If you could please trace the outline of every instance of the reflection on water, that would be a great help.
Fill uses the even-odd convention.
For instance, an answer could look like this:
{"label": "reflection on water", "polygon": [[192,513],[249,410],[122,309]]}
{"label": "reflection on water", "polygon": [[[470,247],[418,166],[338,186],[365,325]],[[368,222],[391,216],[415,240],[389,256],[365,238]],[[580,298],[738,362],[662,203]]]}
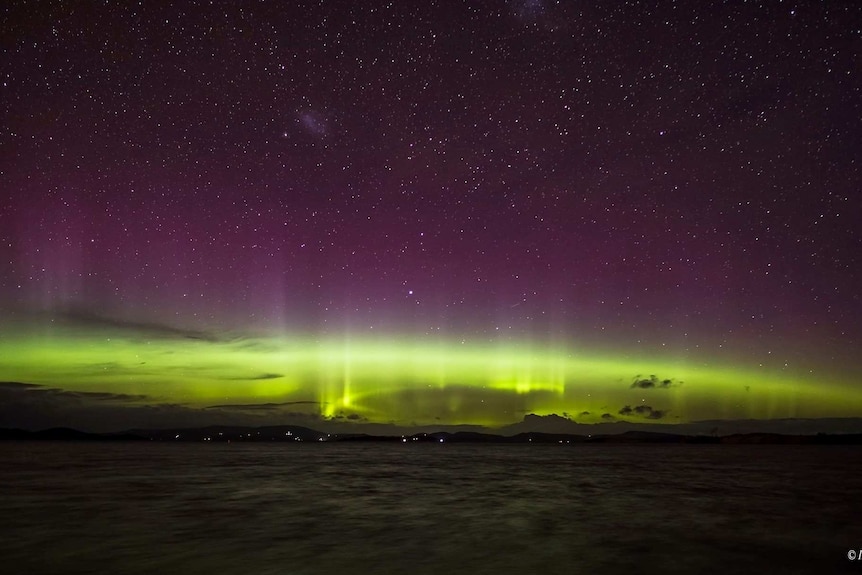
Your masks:
{"label": "reflection on water", "polygon": [[846,550],[862,547],[862,452],[858,447],[774,446],[587,445],[583,446],[330,444],[137,444],[0,443],[1,524],[0,558],[17,573],[139,573],[298,574],[599,573],[761,573],[862,572],[862,563],[849,563]]}

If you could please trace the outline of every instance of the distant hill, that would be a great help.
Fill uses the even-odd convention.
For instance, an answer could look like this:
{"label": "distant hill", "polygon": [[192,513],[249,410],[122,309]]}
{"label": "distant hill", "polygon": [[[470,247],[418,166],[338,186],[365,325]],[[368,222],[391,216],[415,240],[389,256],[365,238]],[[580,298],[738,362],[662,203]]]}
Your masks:
{"label": "distant hill", "polygon": [[300,426],[241,427],[230,426],[211,426],[200,428],[145,430],[137,429],[119,433],[90,433],[68,428],[54,428],[38,431],[0,428],[0,440],[27,441],[131,441],[244,443],[277,442],[289,443],[302,442],[325,442],[358,443],[362,442],[403,443],[543,444],[715,444],[734,445],[747,444],[862,445],[862,433],[845,434],[788,435],[772,433],[757,433],[735,434],[724,436],[675,434],[662,432],[632,431],[616,434],[586,435],[536,432],[527,432],[509,436],[466,431],[419,433],[407,435],[372,435],[360,433],[342,434],[328,434]]}
{"label": "distant hill", "polygon": [[35,432],[18,429],[10,429],[0,428],[0,440],[34,440],[57,441],[144,441],[148,439],[143,436],[128,432],[118,433],[90,433],[68,428],[52,428]]}
{"label": "distant hill", "polygon": [[277,426],[255,427],[225,426],[209,426],[200,428],[190,428],[147,430],[133,429],[129,433],[142,436],[154,441],[181,441],[240,442],[303,441],[325,441],[330,435],[301,426]]}

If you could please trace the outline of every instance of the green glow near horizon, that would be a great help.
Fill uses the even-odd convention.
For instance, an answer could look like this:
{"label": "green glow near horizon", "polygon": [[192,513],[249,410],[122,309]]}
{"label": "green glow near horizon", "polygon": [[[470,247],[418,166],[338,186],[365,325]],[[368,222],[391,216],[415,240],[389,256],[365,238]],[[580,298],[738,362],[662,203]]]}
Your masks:
{"label": "green glow near horizon", "polygon": [[[677,358],[640,358],[621,353],[581,351],[532,343],[475,345],[388,338],[375,339],[262,337],[220,341],[135,337],[103,331],[86,332],[57,329],[47,335],[21,334],[0,336],[0,380],[38,384],[70,391],[102,392],[148,396],[141,404],[178,403],[194,407],[245,404],[306,402],[290,408],[329,417],[353,415],[372,422],[504,425],[520,420],[526,412],[540,415],[569,413],[579,422],[599,422],[604,412],[620,419],[674,423],[705,419],[859,416],[862,392],[841,378],[807,379],[804,374],[746,366],[713,366]],[[618,415],[623,405],[647,405],[666,413],[660,421]],[[640,373],[674,380],[667,389],[631,389],[633,378]]]}

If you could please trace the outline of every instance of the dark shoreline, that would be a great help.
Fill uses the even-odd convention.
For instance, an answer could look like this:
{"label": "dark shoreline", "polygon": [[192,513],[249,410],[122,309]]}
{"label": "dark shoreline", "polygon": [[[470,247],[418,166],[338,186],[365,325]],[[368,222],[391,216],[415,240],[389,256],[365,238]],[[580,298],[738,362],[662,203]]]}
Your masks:
{"label": "dark shoreline", "polygon": [[838,434],[795,435],[772,433],[746,433],[721,436],[713,435],[689,435],[641,431],[632,431],[616,434],[589,435],[530,432],[509,436],[471,432],[438,432],[403,435],[329,434],[298,426],[259,427],[231,427],[213,426],[202,428],[151,430],[132,430],[116,433],[90,433],[68,428],[54,428],[38,431],[0,428],[0,440],[17,441],[137,442],[144,441],[171,442],[247,443],[294,442],[383,443],[451,443],[496,444],[654,444],[726,445],[750,444],[765,445],[862,445],[862,433]]}

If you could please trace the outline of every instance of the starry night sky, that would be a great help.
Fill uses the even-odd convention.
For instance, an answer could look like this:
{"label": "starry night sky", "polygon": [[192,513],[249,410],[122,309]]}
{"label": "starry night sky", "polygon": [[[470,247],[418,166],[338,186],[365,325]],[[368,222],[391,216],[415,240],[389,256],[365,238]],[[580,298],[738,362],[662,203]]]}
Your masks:
{"label": "starry night sky", "polygon": [[506,424],[530,414],[562,414],[579,422],[862,416],[858,351],[862,342],[862,5],[855,2],[714,2],[482,1],[322,2],[5,2],[2,7],[0,174],[0,378],[7,407],[0,420],[24,426],[95,422],[109,411],[139,414],[174,410],[197,422],[203,412],[238,421],[297,417],[365,422]]}

